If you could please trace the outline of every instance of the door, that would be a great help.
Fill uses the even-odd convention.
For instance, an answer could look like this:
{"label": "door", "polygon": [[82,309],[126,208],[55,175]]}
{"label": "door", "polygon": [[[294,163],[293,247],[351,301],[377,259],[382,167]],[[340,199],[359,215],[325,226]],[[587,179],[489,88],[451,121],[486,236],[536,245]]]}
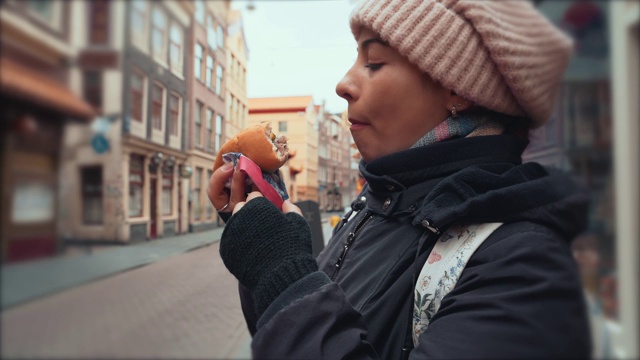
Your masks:
{"label": "door", "polygon": [[157,236],[157,193],[156,189],[157,185],[157,179],[154,175],[150,179],[150,238],[154,240]]}

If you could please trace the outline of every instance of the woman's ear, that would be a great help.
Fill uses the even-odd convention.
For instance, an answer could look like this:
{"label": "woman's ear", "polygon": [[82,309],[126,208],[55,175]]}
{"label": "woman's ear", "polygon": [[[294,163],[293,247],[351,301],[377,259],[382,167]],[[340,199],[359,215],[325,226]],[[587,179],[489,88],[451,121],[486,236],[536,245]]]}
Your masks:
{"label": "woman's ear", "polygon": [[451,112],[453,116],[456,116],[458,112],[468,109],[469,107],[473,105],[473,102],[469,101],[465,99],[459,95],[454,91],[451,90],[447,92],[445,104],[449,112]]}

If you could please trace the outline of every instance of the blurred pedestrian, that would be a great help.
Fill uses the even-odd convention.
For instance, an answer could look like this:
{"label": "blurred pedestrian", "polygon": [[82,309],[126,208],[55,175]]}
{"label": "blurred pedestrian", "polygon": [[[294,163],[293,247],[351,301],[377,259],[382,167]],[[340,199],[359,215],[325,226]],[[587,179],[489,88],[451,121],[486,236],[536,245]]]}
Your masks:
{"label": "blurred pedestrian", "polygon": [[[589,328],[579,275],[568,244],[586,225],[587,197],[578,185],[561,172],[521,161],[529,130],[543,125],[551,115],[561,78],[571,55],[571,42],[527,1],[407,0],[361,0],[349,19],[359,52],[355,63],[336,87],[337,94],[347,100],[351,134],[362,157],[359,168],[367,184],[336,229],[327,247],[314,259],[311,255],[311,234],[298,208],[286,201],[281,212],[257,192],[244,193],[244,175],[228,166],[213,173],[209,186],[210,199],[227,223],[219,247],[225,265],[239,280],[243,310],[253,339],[252,350],[256,358],[328,359],[473,358],[589,358],[590,350]],[[224,183],[233,176],[231,194],[224,193]]]}

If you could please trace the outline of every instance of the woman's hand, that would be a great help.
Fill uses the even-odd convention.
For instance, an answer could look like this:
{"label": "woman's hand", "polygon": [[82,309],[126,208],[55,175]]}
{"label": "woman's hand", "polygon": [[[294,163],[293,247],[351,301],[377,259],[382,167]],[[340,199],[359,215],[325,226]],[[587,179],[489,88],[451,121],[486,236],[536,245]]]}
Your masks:
{"label": "woman's hand", "polygon": [[235,203],[233,214],[226,224],[220,240],[220,255],[227,269],[253,294],[257,314],[261,315],[282,291],[301,278],[319,269],[312,253],[312,238],[310,229],[299,208],[288,201],[283,202],[282,211],[259,192],[254,191],[247,196],[246,200]]}
{"label": "woman's hand", "polygon": [[[239,203],[243,203],[247,201],[246,188],[246,174],[241,171],[234,171],[234,167],[230,164],[225,164],[219,168],[214,172],[209,180],[208,195],[210,201],[218,213],[232,213]],[[231,180],[231,185],[230,189],[224,186],[230,178]]]}
{"label": "woman's hand", "polygon": [[[245,204],[253,199],[260,197],[263,197],[263,194],[258,191],[253,191],[246,196],[246,201],[237,202],[233,210],[233,214],[239,211]],[[303,216],[302,212],[299,207],[295,205],[288,200],[285,200],[282,205],[282,213],[289,213],[291,212]]]}

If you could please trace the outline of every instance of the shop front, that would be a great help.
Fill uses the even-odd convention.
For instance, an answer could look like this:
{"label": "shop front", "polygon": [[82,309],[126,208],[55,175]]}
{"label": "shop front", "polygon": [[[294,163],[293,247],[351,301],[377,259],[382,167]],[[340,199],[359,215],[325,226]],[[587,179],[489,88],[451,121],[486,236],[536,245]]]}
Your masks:
{"label": "shop front", "polygon": [[66,122],[84,122],[94,117],[93,108],[76,96],[63,84],[31,68],[24,66],[9,58],[3,57],[0,64],[0,92],[2,96],[3,119],[1,123],[2,143],[2,154],[0,166],[2,173],[2,227],[1,231],[3,262],[12,262],[28,260],[57,254],[59,244],[56,233],[60,199],[58,188],[62,133]]}

